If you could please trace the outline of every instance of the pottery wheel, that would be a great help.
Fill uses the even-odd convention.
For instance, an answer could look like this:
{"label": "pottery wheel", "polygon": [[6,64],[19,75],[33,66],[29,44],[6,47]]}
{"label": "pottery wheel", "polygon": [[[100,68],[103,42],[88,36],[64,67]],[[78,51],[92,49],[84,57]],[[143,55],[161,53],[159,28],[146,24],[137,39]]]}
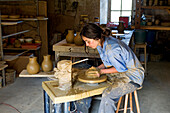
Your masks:
{"label": "pottery wheel", "polygon": [[85,83],[99,83],[103,82],[107,80],[107,76],[105,75],[101,75],[100,77],[96,78],[90,78],[86,76],[88,75],[85,75],[85,71],[87,70],[81,70],[78,74],[78,80]]}

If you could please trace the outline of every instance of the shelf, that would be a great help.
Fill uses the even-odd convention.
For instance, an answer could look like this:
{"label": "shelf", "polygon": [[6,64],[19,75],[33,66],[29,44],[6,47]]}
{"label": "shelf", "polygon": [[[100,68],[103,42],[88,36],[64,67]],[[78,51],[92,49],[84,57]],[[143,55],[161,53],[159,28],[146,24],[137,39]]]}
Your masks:
{"label": "shelf", "polygon": [[15,33],[9,35],[3,36],[2,37],[3,39],[6,38],[17,35],[28,32],[32,30],[34,29],[32,29],[30,30],[26,30]]}
{"label": "shelf", "polygon": [[4,60],[7,61],[11,61],[16,59],[20,56],[7,55],[4,55]]}
{"label": "shelf", "polygon": [[39,17],[35,18],[18,18],[14,19],[10,18],[4,18],[0,19],[3,20],[16,21],[20,21],[18,20],[25,21],[23,20],[27,21],[31,21],[44,20],[48,20],[48,18],[42,17]]}
{"label": "shelf", "polygon": [[141,6],[141,8],[146,9],[170,9],[170,6]]}
{"label": "shelf", "polygon": [[19,75],[19,77],[54,77],[54,71],[48,72],[44,72],[40,71],[39,73],[35,74],[30,74],[26,71],[28,70],[23,70]]}
{"label": "shelf", "polygon": [[[160,26],[140,26],[140,29],[155,30],[170,30],[170,27]],[[131,26],[132,29],[135,29],[135,26]]]}
{"label": "shelf", "polygon": [[19,21],[15,22],[1,22],[1,25],[16,25],[23,22],[24,21]]}
{"label": "shelf", "polygon": [[7,66],[8,68],[8,65],[0,64],[0,71],[6,68]]}
{"label": "shelf", "polygon": [[20,48],[2,48],[5,50],[37,50],[41,48],[39,47],[35,48],[26,49]]}

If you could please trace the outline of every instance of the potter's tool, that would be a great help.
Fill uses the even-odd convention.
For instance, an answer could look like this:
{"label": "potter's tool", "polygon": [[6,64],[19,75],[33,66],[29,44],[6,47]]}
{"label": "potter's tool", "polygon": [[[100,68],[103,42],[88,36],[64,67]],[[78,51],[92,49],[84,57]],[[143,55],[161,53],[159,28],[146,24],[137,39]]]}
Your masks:
{"label": "potter's tool", "polygon": [[73,65],[84,61],[90,60],[88,58],[78,61],[75,62],[71,64]]}

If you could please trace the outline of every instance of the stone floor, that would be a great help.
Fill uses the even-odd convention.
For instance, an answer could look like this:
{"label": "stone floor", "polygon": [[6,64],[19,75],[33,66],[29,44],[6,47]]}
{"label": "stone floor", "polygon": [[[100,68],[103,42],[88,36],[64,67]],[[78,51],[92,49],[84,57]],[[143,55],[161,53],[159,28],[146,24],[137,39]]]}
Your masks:
{"label": "stone floor", "polygon": [[[149,62],[148,65],[148,74],[145,78],[144,84],[142,89],[138,91],[139,102],[140,104],[141,113],[170,113],[170,63],[168,62]],[[15,109],[9,106],[10,105],[14,107],[20,111],[22,113],[43,113],[43,96],[41,84],[42,82],[48,80],[45,78],[17,78],[15,82],[14,83],[0,89],[0,113],[18,113]],[[93,100],[92,104],[91,111],[90,113],[97,113],[98,107],[101,101],[97,100]]]}

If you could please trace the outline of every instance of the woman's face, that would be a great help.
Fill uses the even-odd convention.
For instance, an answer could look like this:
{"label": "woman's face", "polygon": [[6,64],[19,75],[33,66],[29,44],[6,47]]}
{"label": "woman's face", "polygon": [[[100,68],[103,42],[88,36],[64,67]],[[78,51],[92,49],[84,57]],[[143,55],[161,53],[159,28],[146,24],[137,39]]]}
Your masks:
{"label": "woman's face", "polygon": [[84,36],[82,36],[82,38],[85,42],[86,46],[88,46],[94,49],[97,48],[98,45],[100,45],[100,40],[96,40],[88,38]]}

